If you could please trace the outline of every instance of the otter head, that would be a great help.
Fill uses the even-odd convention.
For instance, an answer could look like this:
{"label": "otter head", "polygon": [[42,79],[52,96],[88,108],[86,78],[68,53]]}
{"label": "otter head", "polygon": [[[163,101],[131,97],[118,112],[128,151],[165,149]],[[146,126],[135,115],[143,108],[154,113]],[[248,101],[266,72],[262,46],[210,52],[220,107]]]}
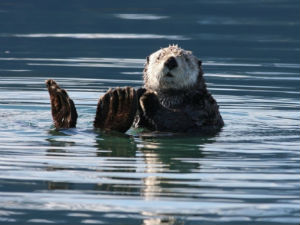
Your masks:
{"label": "otter head", "polygon": [[201,61],[194,56],[191,51],[187,51],[180,48],[176,45],[173,45],[166,48],[163,48],[155,52],[148,57],[145,65],[144,72],[144,82],[146,88],[155,91],[161,91],[173,89],[178,90],[193,88],[198,84],[201,79],[202,83],[202,76]]}

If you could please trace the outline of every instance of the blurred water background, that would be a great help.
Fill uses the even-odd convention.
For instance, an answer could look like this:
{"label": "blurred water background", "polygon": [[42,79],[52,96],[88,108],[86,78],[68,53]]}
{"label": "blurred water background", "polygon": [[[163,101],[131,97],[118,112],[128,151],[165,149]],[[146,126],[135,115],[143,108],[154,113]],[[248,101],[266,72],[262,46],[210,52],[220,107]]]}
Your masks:
{"label": "blurred water background", "polygon": [[[299,108],[299,0],[253,0],[127,1],[116,0],[108,1],[74,1],[0,0],[0,224],[33,224],[48,223],[71,224],[205,224],[299,224],[300,209]],[[203,61],[203,66],[208,87],[218,102],[226,125],[220,133],[213,137],[189,136],[141,136],[133,129],[124,134],[110,135],[94,132],[92,124],[98,99],[110,87],[130,85],[138,88],[143,85],[142,72],[146,56],[160,48],[173,43],[191,51]],[[44,83],[46,78],[54,78],[62,87],[67,89],[76,104],[79,116],[77,129],[55,131],[52,122],[48,95]]]}

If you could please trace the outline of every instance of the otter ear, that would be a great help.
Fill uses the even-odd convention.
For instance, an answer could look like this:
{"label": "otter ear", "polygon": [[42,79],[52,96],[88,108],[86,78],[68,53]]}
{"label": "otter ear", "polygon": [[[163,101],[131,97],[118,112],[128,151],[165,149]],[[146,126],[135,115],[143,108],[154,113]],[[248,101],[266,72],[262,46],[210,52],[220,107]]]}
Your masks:
{"label": "otter ear", "polygon": [[198,64],[200,68],[202,65],[202,61],[200,60],[198,60]]}

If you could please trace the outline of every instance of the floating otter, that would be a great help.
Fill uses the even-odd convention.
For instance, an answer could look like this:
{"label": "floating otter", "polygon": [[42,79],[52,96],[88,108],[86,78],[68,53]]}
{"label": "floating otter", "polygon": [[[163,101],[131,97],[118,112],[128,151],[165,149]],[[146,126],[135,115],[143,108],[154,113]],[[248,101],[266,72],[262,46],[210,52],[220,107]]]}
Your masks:
{"label": "floating otter", "polygon": [[[121,87],[110,89],[99,99],[94,124],[94,128],[99,128],[103,130],[125,132],[132,126],[136,128],[141,127],[146,128],[152,131],[189,133],[203,133],[208,134],[218,132],[224,124],[223,120],[219,112],[219,108],[216,101],[208,91],[203,77],[202,64],[190,51],[183,50],[176,45],[174,45],[161,49],[148,56],[144,71],[144,87],[136,90],[131,87]],[[47,80],[46,82],[50,96],[53,120],[56,129],[76,127],[77,114],[75,106],[65,90],[60,88],[54,80]]]}

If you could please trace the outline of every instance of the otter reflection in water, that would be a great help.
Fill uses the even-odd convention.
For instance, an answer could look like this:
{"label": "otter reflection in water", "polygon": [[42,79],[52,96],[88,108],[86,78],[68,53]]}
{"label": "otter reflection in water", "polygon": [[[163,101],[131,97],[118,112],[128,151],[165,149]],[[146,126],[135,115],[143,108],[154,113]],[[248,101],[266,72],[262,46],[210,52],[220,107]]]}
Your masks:
{"label": "otter reflection in water", "polygon": [[[147,59],[144,70],[144,87],[136,90],[131,87],[109,89],[99,100],[93,127],[103,130],[125,132],[132,126],[137,128],[142,127],[152,131],[186,133],[199,133],[210,134],[218,132],[224,124],[223,120],[219,112],[219,108],[216,101],[208,91],[203,76],[201,61],[190,52],[173,45],[159,50],[150,55]],[[52,112],[55,127],[58,129],[76,127],[77,113],[74,102],[70,99],[66,91],[60,88],[58,84],[53,80],[47,80],[46,83],[50,95]]]}
{"label": "otter reflection in water", "polygon": [[[150,136],[142,136],[136,137],[125,135],[105,135],[101,134],[96,138],[97,156],[104,159],[108,159],[109,165],[105,167],[105,171],[118,171],[124,173],[132,173],[133,176],[123,176],[119,179],[136,180],[132,185],[126,184],[123,188],[127,190],[131,186],[134,191],[138,192],[146,198],[149,198],[161,195],[165,186],[171,187],[173,182],[178,183],[183,178],[176,178],[172,179],[167,176],[171,173],[182,174],[190,173],[201,170],[201,160],[204,156],[202,149],[205,144],[214,142],[213,137],[207,138],[203,138],[187,136],[174,136],[168,137]],[[143,186],[137,185],[136,184],[141,178]],[[118,184],[117,188],[119,191],[122,185]],[[114,185],[111,185],[111,191],[114,191]],[[168,177],[163,177],[159,174],[164,174]],[[182,185],[184,185],[185,181],[182,181]]]}

